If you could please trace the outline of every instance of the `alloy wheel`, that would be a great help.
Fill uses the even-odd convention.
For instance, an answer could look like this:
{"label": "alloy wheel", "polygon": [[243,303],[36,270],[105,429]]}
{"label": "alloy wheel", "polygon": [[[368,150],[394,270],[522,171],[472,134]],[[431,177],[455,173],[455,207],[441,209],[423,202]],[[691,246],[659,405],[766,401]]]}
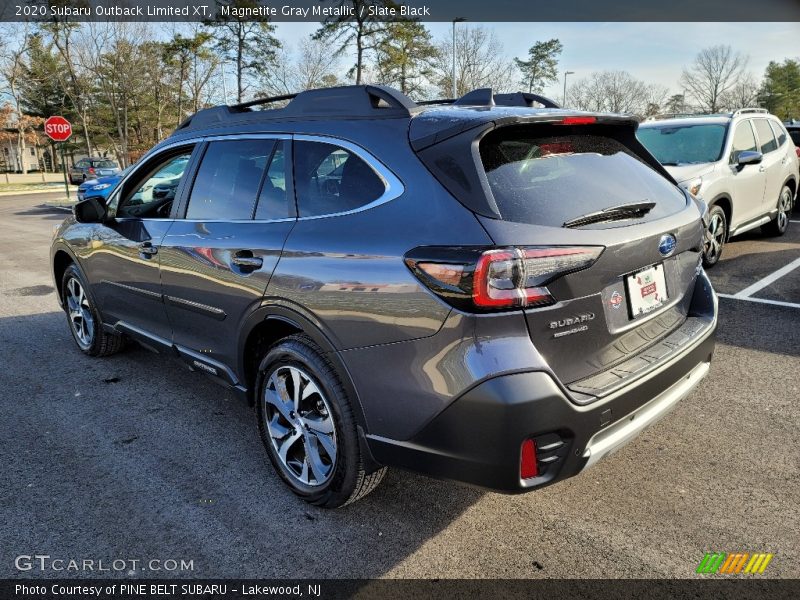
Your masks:
{"label": "alloy wheel", "polygon": [[707,262],[712,264],[718,260],[724,243],[725,231],[725,227],[723,219],[720,214],[712,214],[710,219],[705,238],[704,251],[705,257]]}
{"label": "alloy wheel", "polygon": [[784,187],[778,205],[778,213],[776,219],[777,229],[782,232],[787,228],[789,220],[789,212],[791,208],[791,192],[788,187]]}
{"label": "alloy wheel", "polygon": [[283,365],[273,371],[265,385],[263,414],[273,449],[288,474],[305,486],[315,487],[326,483],[333,474],[336,462],[337,444],[335,428],[331,408],[319,385],[304,371],[294,366]]}
{"label": "alloy wheel", "polygon": [[67,281],[66,290],[66,300],[69,319],[72,330],[80,346],[85,349],[90,347],[93,343],[95,330],[95,324],[90,304],[81,283],[76,278],[72,277]]}

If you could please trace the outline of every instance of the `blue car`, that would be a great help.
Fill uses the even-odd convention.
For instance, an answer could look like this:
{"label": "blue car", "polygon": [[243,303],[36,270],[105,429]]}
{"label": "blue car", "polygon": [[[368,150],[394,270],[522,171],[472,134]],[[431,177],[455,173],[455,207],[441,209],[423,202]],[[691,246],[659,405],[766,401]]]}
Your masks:
{"label": "blue car", "polygon": [[111,175],[85,181],[78,187],[78,201],[82,201],[87,195],[98,196],[106,198],[125,174],[129,171],[131,167],[129,167],[124,170]]}

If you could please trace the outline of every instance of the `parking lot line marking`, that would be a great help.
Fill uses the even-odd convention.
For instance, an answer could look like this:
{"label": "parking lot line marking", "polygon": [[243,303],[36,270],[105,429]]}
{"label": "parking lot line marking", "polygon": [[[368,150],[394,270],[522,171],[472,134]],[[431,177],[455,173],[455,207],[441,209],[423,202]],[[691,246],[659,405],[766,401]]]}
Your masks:
{"label": "parking lot line marking", "polygon": [[736,295],[724,294],[718,293],[718,297],[722,298],[738,300],[772,305],[784,307],[796,308],[800,309],[800,304],[781,301],[760,298],[748,297],[740,297]]}
{"label": "parking lot line marking", "polygon": [[798,258],[781,268],[737,293],[734,296],[740,299],[749,297],[773,283],[777,280],[800,266],[800,258]]}

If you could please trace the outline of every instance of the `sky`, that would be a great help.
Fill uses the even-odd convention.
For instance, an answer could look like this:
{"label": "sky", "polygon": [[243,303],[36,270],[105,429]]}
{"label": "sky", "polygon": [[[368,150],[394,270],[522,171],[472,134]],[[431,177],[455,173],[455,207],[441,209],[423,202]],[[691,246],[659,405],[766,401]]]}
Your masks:
{"label": "sky", "polygon": [[[781,61],[786,58],[800,58],[800,23],[581,23],[533,23],[488,23],[482,25],[494,29],[503,44],[507,57],[526,57],[528,48],[536,42],[556,38],[562,42],[564,48],[559,61],[559,73],[568,70],[576,73],[569,76],[568,82],[588,75],[593,71],[624,70],[647,82],[666,86],[674,93],[681,93],[678,81],[683,66],[688,65],[702,48],[725,43],[750,58],[748,68],[759,82],[770,60]],[[290,43],[314,31],[318,25],[314,23],[278,23],[278,37]],[[425,23],[435,38],[451,35],[451,23]],[[561,79],[545,90],[545,95],[561,100],[563,83]],[[477,26],[481,23],[458,23],[456,27]]]}

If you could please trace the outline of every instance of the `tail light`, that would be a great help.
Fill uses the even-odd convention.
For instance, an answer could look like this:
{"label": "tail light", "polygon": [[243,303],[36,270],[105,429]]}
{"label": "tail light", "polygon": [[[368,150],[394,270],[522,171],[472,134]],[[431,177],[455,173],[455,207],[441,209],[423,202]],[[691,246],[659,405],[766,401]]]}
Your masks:
{"label": "tail light", "polygon": [[799,159],[800,157],[800,147],[796,147],[795,149],[796,151],[796,155],[797,155]]}
{"label": "tail light", "polygon": [[89,174],[93,175],[95,174],[95,170],[94,167],[89,167],[88,172]]}
{"label": "tail light", "polygon": [[522,247],[479,249],[429,247],[416,249],[405,256],[406,263],[422,282],[446,301],[458,308],[469,311],[485,311],[545,306],[557,302],[545,285],[562,276],[586,268],[596,261],[604,248],[595,246],[577,247]]}

